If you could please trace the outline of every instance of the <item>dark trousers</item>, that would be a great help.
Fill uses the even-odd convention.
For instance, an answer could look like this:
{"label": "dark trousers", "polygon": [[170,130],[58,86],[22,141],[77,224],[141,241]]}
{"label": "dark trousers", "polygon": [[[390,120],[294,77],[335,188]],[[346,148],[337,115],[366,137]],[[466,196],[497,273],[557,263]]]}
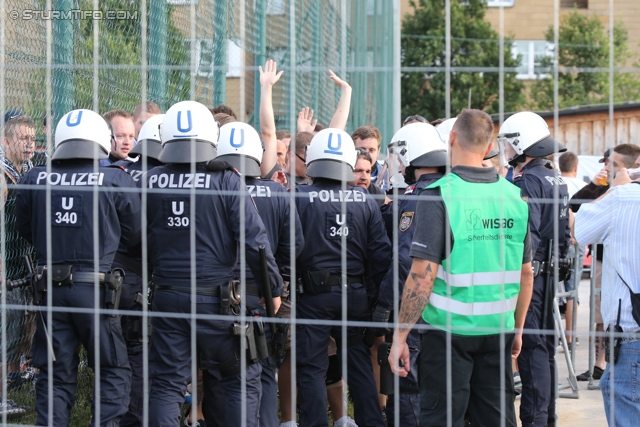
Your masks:
{"label": "dark trousers", "polygon": [[[491,427],[500,426],[503,421],[506,427],[516,427],[516,422],[514,402],[515,398],[511,360],[511,351],[514,339],[514,334],[475,336],[451,335],[450,350],[447,345],[447,333],[440,330],[430,330],[422,336],[422,351],[420,355],[420,376],[421,398],[420,426],[439,427],[463,427],[465,413],[468,407],[474,427]],[[450,371],[446,368],[450,360]]]}
{"label": "dark trousers", "polygon": [[[298,324],[296,329],[297,339],[296,358],[297,356],[296,379],[301,410],[300,417],[300,427],[321,426],[326,427],[328,423],[325,377],[329,363],[327,353],[330,337],[334,337],[339,346],[341,342],[341,327],[319,323],[323,320],[340,320],[342,316],[342,287],[338,285],[332,287],[331,292],[316,295],[302,294],[297,299],[297,316],[302,319],[317,319],[319,324]],[[354,419],[359,426],[376,427],[383,427],[384,423],[378,402],[378,396],[373,374],[369,348],[361,341],[347,347],[347,372],[342,373],[343,379],[347,382],[354,406]],[[356,321],[369,321],[369,310],[366,289],[362,284],[354,283],[347,286],[347,320]],[[363,331],[362,327],[347,327],[347,337],[361,336]],[[338,356],[342,367],[342,351],[338,348]]]}
{"label": "dark trousers", "polygon": [[144,400],[143,391],[144,384],[143,371],[143,364],[142,325],[142,306],[135,302],[136,293],[142,292],[142,279],[129,270],[125,270],[125,279],[123,286],[120,303],[120,309],[130,311],[138,311],[140,316],[129,315],[122,316],[122,332],[125,339],[127,350],[127,354],[132,371],[131,388],[128,412],[121,418],[120,427],[133,427],[142,425],[143,421],[143,404]]}
{"label": "dark trousers", "polygon": [[[151,380],[149,425],[161,427],[176,427],[180,419],[180,411],[192,372],[192,347],[191,294],[169,291],[156,291],[153,302],[153,311],[157,313],[175,313],[184,317],[154,317],[152,321],[153,332],[151,342],[149,367]],[[209,370],[221,372],[220,382],[224,391],[224,413],[216,416],[225,417],[226,426],[232,427],[244,425],[252,427],[258,427],[258,415],[261,392],[260,376],[261,370],[259,363],[248,366],[240,366],[239,348],[240,348],[239,336],[234,336],[230,331],[232,324],[238,319],[234,316],[222,317],[214,317],[196,320],[195,329],[196,350],[200,360],[200,366],[203,372]],[[219,298],[211,296],[195,295],[197,315],[210,316],[220,315]],[[245,394],[241,394],[244,380]],[[244,414],[246,424],[241,423]]]}
{"label": "dark trousers", "polygon": [[[276,378],[276,365],[272,356],[260,360],[261,370],[260,379],[262,390],[259,413],[259,427],[278,427],[280,423],[278,412],[278,394]],[[203,387],[204,391],[203,402],[203,412],[207,426],[226,427],[224,415],[225,410],[224,405],[225,398],[223,388],[221,384],[221,374],[212,370],[203,371]],[[268,323],[264,323],[267,344],[271,349],[272,337]],[[249,308],[257,308],[260,312],[261,316],[266,316],[266,312],[261,305]]]}
{"label": "dark trousers", "polygon": [[[545,296],[545,277],[541,275],[535,279],[533,293],[525,321],[522,351],[518,359],[518,366],[523,386],[522,390],[520,410],[520,418],[524,427],[542,427],[555,424],[556,418],[556,394],[557,376],[555,360],[556,341],[552,300],[554,292],[550,292]],[[545,299],[548,306],[547,317],[543,318]]]}
{"label": "dark trousers", "polygon": [[[411,369],[407,377],[403,378],[399,378],[399,385],[400,389],[398,409],[399,415],[399,422],[398,426],[409,427],[413,426],[417,427],[419,423],[420,403],[420,392],[409,392],[415,389],[419,390],[419,363],[421,340],[421,335],[417,328],[414,328],[409,334],[406,341],[410,351],[410,357]],[[395,415],[396,411],[395,402],[395,395],[392,394],[388,396],[385,412],[386,412],[388,426],[391,427],[395,426]],[[420,321],[423,326],[424,322]]]}
{"label": "dark trousers", "polygon": [[[89,366],[95,371],[99,368],[100,376],[100,420],[92,419],[91,425],[117,426],[122,416],[128,409],[131,373],[120,325],[120,318],[101,314],[96,325],[94,314],[53,311],[52,316],[52,327],[51,342],[56,359],[53,363],[52,372],[48,372],[48,363],[49,351],[47,343],[46,326],[38,313],[38,324],[32,348],[34,366],[40,369],[39,379],[36,384],[36,397],[37,425],[68,425],[70,410],[74,406],[79,359],[78,349],[81,343],[87,351]],[[77,283],[71,286],[54,287],[52,291],[53,307],[94,309],[94,284],[83,284]],[[49,419],[49,397],[48,393],[49,381],[53,381],[53,394],[52,399],[53,419]],[[104,288],[99,286],[100,300],[102,305]],[[98,353],[94,350],[96,339],[99,344]],[[46,320],[47,313],[42,313]]]}

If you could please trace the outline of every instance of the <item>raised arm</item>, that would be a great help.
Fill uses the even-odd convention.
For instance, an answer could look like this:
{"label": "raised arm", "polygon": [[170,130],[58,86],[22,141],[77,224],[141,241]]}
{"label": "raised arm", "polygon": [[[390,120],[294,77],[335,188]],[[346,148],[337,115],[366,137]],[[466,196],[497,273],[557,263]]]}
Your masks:
{"label": "raised arm", "polygon": [[264,143],[264,151],[260,168],[263,177],[268,175],[277,163],[277,145],[276,130],[272,99],[272,87],[280,78],[284,71],[277,72],[277,66],[276,62],[272,60],[268,60],[265,65],[265,68],[259,67],[261,90],[260,117],[260,130]]}
{"label": "raised arm", "polygon": [[331,80],[333,80],[341,89],[341,96],[336,110],[329,125],[330,128],[336,128],[342,130],[344,130],[346,126],[350,110],[352,90],[351,86],[345,81],[341,79],[331,70],[329,70]]}
{"label": "raised arm", "polygon": [[315,130],[315,127],[317,123],[317,119],[313,121],[314,110],[307,107],[301,109],[298,115],[297,126],[298,133],[306,132],[314,134]]}

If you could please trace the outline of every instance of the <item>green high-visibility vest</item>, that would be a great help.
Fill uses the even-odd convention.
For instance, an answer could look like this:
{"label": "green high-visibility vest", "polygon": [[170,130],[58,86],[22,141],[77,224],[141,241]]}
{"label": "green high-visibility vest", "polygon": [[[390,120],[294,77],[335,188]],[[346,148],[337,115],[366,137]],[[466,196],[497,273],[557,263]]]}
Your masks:
{"label": "green high-visibility vest", "polygon": [[494,183],[477,183],[465,181],[454,173],[449,173],[428,188],[440,188],[454,239],[450,254],[439,266],[430,300],[423,312],[423,319],[436,328],[462,335],[486,335],[514,330],[514,314],[519,291],[525,239],[528,227],[528,207],[520,194],[520,189],[502,178]]}

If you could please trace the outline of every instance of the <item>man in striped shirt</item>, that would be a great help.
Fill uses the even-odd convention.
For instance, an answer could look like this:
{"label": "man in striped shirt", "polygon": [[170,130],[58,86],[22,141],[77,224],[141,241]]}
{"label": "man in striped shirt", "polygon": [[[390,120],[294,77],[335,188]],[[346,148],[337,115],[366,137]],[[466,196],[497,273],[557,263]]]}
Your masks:
{"label": "man in striped shirt", "polygon": [[[640,234],[640,180],[631,181],[625,169],[620,169],[614,180],[614,186],[601,197],[591,204],[585,204],[576,214],[574,228],[575,237],[579,244],[603,243],[605,250],[603,260],[601,310],[604,323],[613,331],[615,324],[622,329],[621,342],[617,359],[609,360],[600,382],[608,424],[612,426],[624,426],[637,425],[640,418],[640,406],[635,398],[634,388],[635,372],[640,361],[640,325],[632,314],[631,293],[640,293]],[[611,339],[608,333],[605,339]]]}

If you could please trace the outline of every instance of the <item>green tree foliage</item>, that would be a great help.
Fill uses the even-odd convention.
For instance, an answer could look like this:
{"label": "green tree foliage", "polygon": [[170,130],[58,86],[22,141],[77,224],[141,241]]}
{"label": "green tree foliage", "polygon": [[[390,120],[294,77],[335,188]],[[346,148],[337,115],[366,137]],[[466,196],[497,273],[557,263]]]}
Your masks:
{"label": "green tree foliage", "polygon": [[[484,19],[487,6],[485,0],[451,0],[451,67],[499,67],[499,36]],[[401,42],[403,67],[444,67],[446,63],[445,32],[445,0],[412,0],[410,3],[414,10],[413,14],[407,14],[403,21]],[[402,115],[421,114],[431,120],[445,116],[445,71],[404,71],[402,75]],[[471,91],[471,107],[494,113],[499,112],[499,73],[495,71],[453,71],[451,75],[451,115],[455,116],[460,110],[469,106],[469,92]],[[523,100],[522,90],[524,85],[516,78],[516,71],[504,72],[504,111],[516,111]],[[513,58],[511,52],[511,41],[505,38],[504,51],[504,67],[513,69],[519,65],[519,58]]]}
{"label": "green tree foliage", "polygon": [[[130,16],[138,19],[105,19],[101,20],[81,19],[74,22],[74,67],[71,71],[74,75],[74,92],[67,95],[74,98],[73,107],[93,109],[94,91],[93,87],[94,77],[93,67],[94,57],[94,25],[98,25],[98,112],[103,112],[113,109],[123,109],[130,112],[141,100],[141,86],[142,82],[141,65],[141,18],[140,3],[128,0],[108,0],[99,2],[99,9],[105,16],[107,11],[127,11]],[[163,99],[154,99],[147,95],[149,100],[160,104],[169,105],[180,100],[188,99],[190,95],[189,47],[187,38],[176,26],[171,18],[171,8],[169,4],[166,33],[167,41],[167,90]],[[45,99],[42,84],[45,80],[45,69],[37,71],[33,77],[29,79],[31,92],[39,95],[33,110],[45,112]],[[77,8],[83,10],[93,10],[93,2],[89,0],[80,0]]]}
{"label": "green tree foliage", "polygon": [[[609,71],[600,71],[609,67],[609,33],[597,16],[587,16],[575,10],[562,17],[559,28],[558,62],[560,67],[558,75],[558,98],[559,108],[596,104],[609,101]],[[539,109],[549,110],[553,108],[553,99],[554,81],[548,76],[552,75],[553,57],[543,57],[541,61],[540,78],[534,85],[535,100]],[[614,74],[614,102],[640,100],[640,81],[637,74],[616,72]],[[628,36],[626,29],[620,24],[614,24],[614,66],[617,68],[633,61],[627,42]],[[551,25],[545,33],[545,39],[551,43],[554,39],[554,29]]]}

